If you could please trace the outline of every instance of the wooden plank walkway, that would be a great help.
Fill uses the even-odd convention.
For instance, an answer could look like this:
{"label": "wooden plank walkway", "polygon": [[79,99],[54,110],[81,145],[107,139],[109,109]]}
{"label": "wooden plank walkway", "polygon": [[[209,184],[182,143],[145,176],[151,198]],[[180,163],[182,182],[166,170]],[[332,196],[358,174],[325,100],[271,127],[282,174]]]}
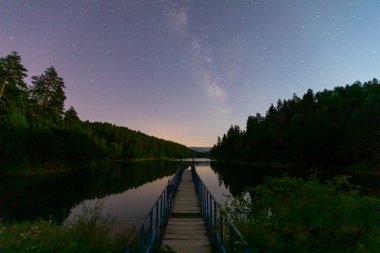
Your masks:
{"label": "wooden plank walkway", "polygon": [[182,179],[175,197],[171,215],[169,219],[168,224],[163,237],[162,245],[168,246],[177,253],[211,253],[211,247],[206,232],[206,228],[201,217],[201,212],[190,170],[185,170],[182,175]]}

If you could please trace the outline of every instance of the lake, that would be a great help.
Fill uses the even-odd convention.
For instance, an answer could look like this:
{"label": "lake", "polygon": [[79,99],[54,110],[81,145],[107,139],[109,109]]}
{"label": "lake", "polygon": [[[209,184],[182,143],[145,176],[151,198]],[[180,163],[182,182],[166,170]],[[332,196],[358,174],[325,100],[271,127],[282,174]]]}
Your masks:
{"label": "lake", "polygon": [[[62,222],[69,220],[82,211],[84,206],[92,206],[101,203],[103,208],[103,214],[116,218],[116,227],[121,230],[133,225],[137,225],[143,220],[154,203],[165,187],[168,181],[178,169],[181,163],[177,160],[165,161],[145,161],[126,164],[115,164],[106,169],[90,173],[81,172],[56,174],[34,177],[23,177],[3,180],[0,186],[0,216],[2,220],[11,221],[46,219]],[[248,188],[262,183],[266,176],[280,176],[286,172],[291,176],[305,177],[304,169],[296,168],[271,168],[246,165],[238,165],[218,163],[205,159],[197,159],[196,164],[196,170],[207,187],[220,204],[224,204],[228,196],[239,196]],[[184,164],[189,168],[191,164],[190,160],[183,160]],[[378,179],[374,182],[378,188]]]}
{"label": "lake", "polygon": [[[143,220],[167,184],[168,180],[173,176],[180,166],[180,162],[175,160],[171,161],[159,161],[145,161],[113,166],[109,169],[92,173],[77,172],[71,173],[61,173],[48,175],[7,179],[3,179],[0,185],[0,218],[5,221],[16,221],[46,219],[62,222],[71,219],[81,212],[84,206],[93,206],[102,203],[103,214],[116,218],[116,224],[118,228],[122,229],[132,225],[137,225]],[[201,159],[197,163],[197,171],[218,201],[224,203],[226,195],[231,194],[226,186],[220,181],[217,173],[211,169],[209,160]],[[190,161],[183,160],[186,167],[190,167]]]}

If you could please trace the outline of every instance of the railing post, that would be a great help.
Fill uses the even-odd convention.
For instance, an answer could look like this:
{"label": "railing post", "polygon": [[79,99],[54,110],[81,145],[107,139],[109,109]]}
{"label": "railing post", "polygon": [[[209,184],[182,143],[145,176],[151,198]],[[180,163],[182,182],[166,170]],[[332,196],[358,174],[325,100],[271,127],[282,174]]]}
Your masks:
{"label": "railing post", "polygon": [[[210,227],[209,232],[209,237],[211,240],[212,236],[212,201],[211,194],[209,194],[209,229]],[[212,243],[212,240],[211,241]]]}
{"label": "railing post", "polygon": [[159,223],[160,231],[160,237],[162,237],[163,220],[163,195],[160,196],[160,202],[159,200],[160,206],[159,210],[160,216],[159,214],[160,219]]}
{"label": "railing post", "polygon": [[153,219],[153,210],[151,210],[150,212],[150,216],[149,220],[150,218],[149,231],[149,244],[151,244],[153,239],[152,231]]}
{"label": "railing post", "polygon": [[159,219],[158,214],[158,207],[159,203],[157,202],[155,206],[155,211],[156,209],[155,216],[155,221],[156,225],[155,223],[155,229],[157,233],[158,230],[158,223]]}
{"label": "railing post", "polygon": [[166,214],[167,216],[166,211],[166,200],[167,202],[166,197],[167,189],[165,189],[163,196],[163,213],[164,211],[163,218],[163,226],[167,225],[166,224]]}
{"label": "railing post", "polygon": [[170,214],[169,213],[169,200],[170,202],[169,195],[169,190],[167,190],[166,193],[166,218],[165,225],[166,225]]}
{"label": "railing post", "polygon": [[[205,195],[204,194],[205,202],[205,215],[206,223],[208,218],[208,212],[207,214],[208,208],[208,191],[207,193],[206,189],[204,185]],[[207,223],[206,224],[207,226]]]}
{"label": "railing post", "polygon": [[201,208],[202,212],[202,216],[203,218],[205,213],[204,210],[203,195],[204,190],[203,192],[203,187],[202,185],[198,186],[200,187],[200,191],[201,191],[200,196]]}
{"label": "railing post", "polygon": [[209,231],[208,222],[209,214],[208,212],[209,208],[209,204],[208,200],[209,202],[208,194],[209,194],[207,190],[206,195],[206,225],[208,229],[207,230]]}
{"label": "railing post", "polygon": [[214,199],[214,221],[213,228],[214,226],[213,233],[212,237],[213,239],[215,245],[216,243],[216,235],[217,219],[217,205]]}
{"label": "railing post", "polygon": [[172,210],[173,193],[173,191],[170,191],[169,194],[169,201],[168,206],[169,218]]}

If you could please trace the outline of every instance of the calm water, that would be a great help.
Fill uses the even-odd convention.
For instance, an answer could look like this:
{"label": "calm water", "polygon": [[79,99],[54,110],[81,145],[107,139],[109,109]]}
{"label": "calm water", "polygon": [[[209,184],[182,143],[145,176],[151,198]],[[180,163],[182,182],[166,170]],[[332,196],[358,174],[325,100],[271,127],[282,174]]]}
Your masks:
{"label": "calm water", "polygon": [[164,188],[168,180],[177,170],[179,166],[179,162],[152,161],[147,162],[140,162],[124,165],[114,165],[109,168],[92,173],[65,173],[46,176],[15,178],[17,179],[4,179],[0,181],[0,218],[8,221],[19,220],[52,219],[61,222],[78,210],[82,204],[87,204],[92,201],[99,201],[103,202],[105,212],[115,216],[123,222],[127,222],[137,220],[145,210],[149,209],[156,198]]}
{"label": "calm water", "polygon": [[[142,185],[132,189],[129,189],[123,192],[115,194],[111,194],[105,197],[99,199],[85,200],[73,208],[68,219],[70,219],[78,213],[80,213],[83,204],[92,206],[99,202],[99,201],[103,203],[103,208],[104,214],[112,217],[116,217],[117,221],[117,227],[120,229],[126,228],[131,225],[137,225],[141,223],[148,213],[159,196],[166,186],[168,181],[174,174],[174,173],[169,176],[160,177],[151,182]],[[210,191],[212,191],[215,197],[220,203],[224,203],[226,199],[226,195],[230,194],[229,190],[219,181],[217,173],[211,169],[210,162],[202,162],[197,164],[196,168],[200,176],[203,180]],[[167,162],[170,168],[173,167],[175,172],[178,167],[177,163],[173,162]],[[190,169],[190,164],[188,164],[188,169]]]}
{"label": "calm water", "polygon": [[[104,216],[108,215],[116,218],[118,228],[123,229],[133,224],[137,225],[143,220],[152,206],[167,184],[168,180],[173,176],[179,167],[179,161],[149,161],[147,162],[140,162],[124,165],[116,165],[109,169],[91,174],[85,173],[65,173],[46,176],[31,177],[3,180],[0,186],[0,216],[2,220],[11,221],[46,219],[50,219],[60,222],[71,219],[81,212],[84,206],[93,206],[102,202]],[[230,194],[229,190],[219,179],[217,172],[211,168],[209,161],[202,159],[197,164],[197,171],[219,202],[224,203],[226,196]],[[184,164],[189,167],[190,160]]]}
{"label": "calm water", "polygon": [[[20,220],[51,219],[62,222],[73,217],[82,211],[84,205],[91,206],[102,202],[104,215],[108,215],[116,218],[118,228],[123,229],[133,224],[138,225],[144,218],[165,187],[169,179],[176,172],[180,165],[179,161],[148,161],[122,165],[114,165],[110,168],[91,173],[67,173],[41,177],[33,177],[5,180],[0,185],[0,219],[11,221]],[[238,196],[248,188],[262,183],[266,176],[281,176],[286,170],[278,168],[278,169],[240,165],[222,164],[198,158],[196,165],[197,171],[205,184],[220,204],[224,204],[228,196]],[[299,168],[287,168],[286,172],[292,176],[304,176]],[[190,166],[190,162],[185,161],[185,166]]]}

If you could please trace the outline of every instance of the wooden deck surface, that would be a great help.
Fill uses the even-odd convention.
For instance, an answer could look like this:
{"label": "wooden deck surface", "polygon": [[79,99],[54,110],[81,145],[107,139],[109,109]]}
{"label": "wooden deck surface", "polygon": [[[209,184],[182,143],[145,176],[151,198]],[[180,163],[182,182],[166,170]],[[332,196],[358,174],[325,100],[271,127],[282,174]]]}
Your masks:
{"label": "wooden deck surface", "polygon": [[190,170],[184,170],[182,178],[177,193],[175,197],[171,215],[169,219],[168,224],[163,237],[162,245],[168,246],[173,250],[179,253],[211,253],[211,247],[207,237],[206,230],[203,220],[201,217],[201,212]]}

